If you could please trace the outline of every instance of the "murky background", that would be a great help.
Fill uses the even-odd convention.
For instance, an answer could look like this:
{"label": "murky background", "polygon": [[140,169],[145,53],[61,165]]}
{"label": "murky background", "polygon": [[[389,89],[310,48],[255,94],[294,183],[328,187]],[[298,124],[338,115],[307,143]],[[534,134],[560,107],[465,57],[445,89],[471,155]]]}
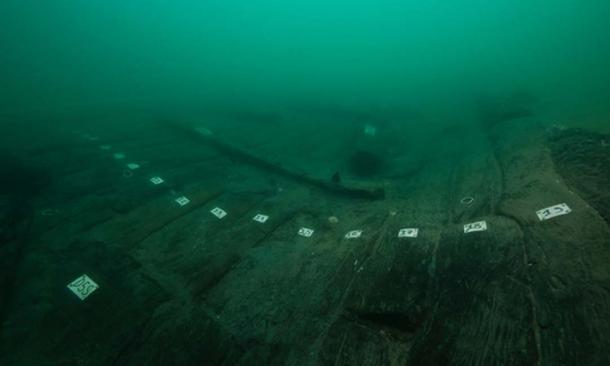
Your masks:
{"label": "murky background", "polygon": [[610,233],[610,1],[597,0],[459,0],[295,1],[265,0],[0,0],[0,364],[13,365],[474,365],[609,365],[610,351]]}
{"label": "murky background", "polygon": [[[604,128],[607,124],[610,81],[609,3],[602,1],[539,0],[528,4],[511,1],[333,1],[203,1],[69,1],[55,2],[6,0],[0,6],[0,18],[3,30],[0,36],[0,66],[2,122],[16,124],[25,119],[45,124],[53,118],[87,120],[84,113],[125,115],[126,111],[140,113],[199,116],[208,108],[259,110],[273,113],[286,109],[340,108],[361,113],[372,113],[410,110],[427,116],[427,124],[412,123],[410,127],[425,129],[430,123],[453,124],[468,119],[478,99],[524,92],[533,99],[537,113],[556,123]],[[399,113],[395,117],[407,123],[409,119]]]}

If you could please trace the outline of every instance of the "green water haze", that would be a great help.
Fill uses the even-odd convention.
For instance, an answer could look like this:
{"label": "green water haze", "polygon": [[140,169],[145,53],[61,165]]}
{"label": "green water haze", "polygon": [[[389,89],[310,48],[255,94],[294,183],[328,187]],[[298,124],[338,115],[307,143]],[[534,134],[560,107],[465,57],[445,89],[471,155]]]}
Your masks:
{"label": "green water haze", "polygon": [[127,110],[198,112],[207,107],[276,109],[295,106],[316,107],[337,106],[346,109],[369,110],[411,108],[441,123],[463,119],[473,108],[474,101],[483,96],[525,92],[535,97],[537,111],[558,123],[602,125],[607,118],[610,95],[610,5],[605,1],[538,0],[529,2],[503,1],[315,1],[160,1],[59,1],[5,0],[0,6],[0,84],[0,106],[5,120],[74,117],[85,112]]}
{"label": "green water haze", "polygon": [[264,365],[469,366],[473,365],[608,366],[610,357],[610,0],[0,0],[0,365],[22,366],[141,365],[159,366]]}

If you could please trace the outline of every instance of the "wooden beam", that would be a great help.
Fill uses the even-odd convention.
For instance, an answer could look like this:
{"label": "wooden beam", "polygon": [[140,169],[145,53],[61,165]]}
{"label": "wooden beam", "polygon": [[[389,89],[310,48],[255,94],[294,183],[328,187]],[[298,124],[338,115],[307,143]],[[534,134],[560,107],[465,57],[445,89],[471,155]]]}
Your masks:
{"label": "wooden beam", "polygon": [[385,199],[385,190],[382,188],[358,187],[352,187],[341,184],[315,178],[309,175],[292,170],[270,161],[264,159],[221,140],[210,133],[202,129],[198,129],[188,125],[174,122],[163,122],[163,125],[169,128],[178,134],[193,141],[201,143],[213,148],[225,155],[243,163],[256,167],[260,169],[292,180],[296,182],[314,187],[330,193],[347,197],[375,200]]}

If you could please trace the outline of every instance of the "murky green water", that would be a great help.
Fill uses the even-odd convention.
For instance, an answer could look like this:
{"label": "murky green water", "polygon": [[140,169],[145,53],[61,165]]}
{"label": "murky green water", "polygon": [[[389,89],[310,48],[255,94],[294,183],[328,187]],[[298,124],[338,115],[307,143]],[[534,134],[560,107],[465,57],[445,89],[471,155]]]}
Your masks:
{"label": "murky green water", "polygon": [[610,2],[560,0],[514,1],[382,0],[322,1],[236,0],[62,1],[2,0],[0,12],[0,364],[15,365],[209,365],[219,364],[466,365],[606,365],[610,357],[609,271],[610,37]]}
{"label": "murky green water", "polygon": [[366,111],[410,107],[441,122],[459,120],[479,96],[526,92],[536,97],[538,110],[560,123],[589,123],[601,125],[608,114],[610,45],[608,41],[610,5],[603,1],[538,1],[522,5],[511,1],[337,1],[333,2],[229,1],[150,1],[145,3],[116,1],[69,1],[59,3],[9,0],[2,3],[2,110],[5,115],[18,117],[73,116],[84,111],[140,108],[153,111],[196,110],[211,105],[234,107],[275,109],[285,106],[337,105]]}

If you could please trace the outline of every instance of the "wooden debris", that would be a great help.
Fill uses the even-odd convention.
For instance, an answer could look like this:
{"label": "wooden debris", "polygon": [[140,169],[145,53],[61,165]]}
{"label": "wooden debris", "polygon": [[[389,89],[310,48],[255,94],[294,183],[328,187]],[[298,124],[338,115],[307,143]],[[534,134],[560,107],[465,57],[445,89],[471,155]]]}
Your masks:
{"label": "wooden debris", "polygon": [[257,156],[223,141],[209,133],[201,132],[190,126],[178,123],[168,122],[163,123],[172,130],[194,141],[202,143],[215,149],[220,152],[245,164],[248,164],[306,185],[312,186],[333,194],[349,197],[373,200],[385,199],[385,190],[382,188],[369,188],[351,187],[340,183],[318,179],[304,173],[297,172],[281,165]]}

